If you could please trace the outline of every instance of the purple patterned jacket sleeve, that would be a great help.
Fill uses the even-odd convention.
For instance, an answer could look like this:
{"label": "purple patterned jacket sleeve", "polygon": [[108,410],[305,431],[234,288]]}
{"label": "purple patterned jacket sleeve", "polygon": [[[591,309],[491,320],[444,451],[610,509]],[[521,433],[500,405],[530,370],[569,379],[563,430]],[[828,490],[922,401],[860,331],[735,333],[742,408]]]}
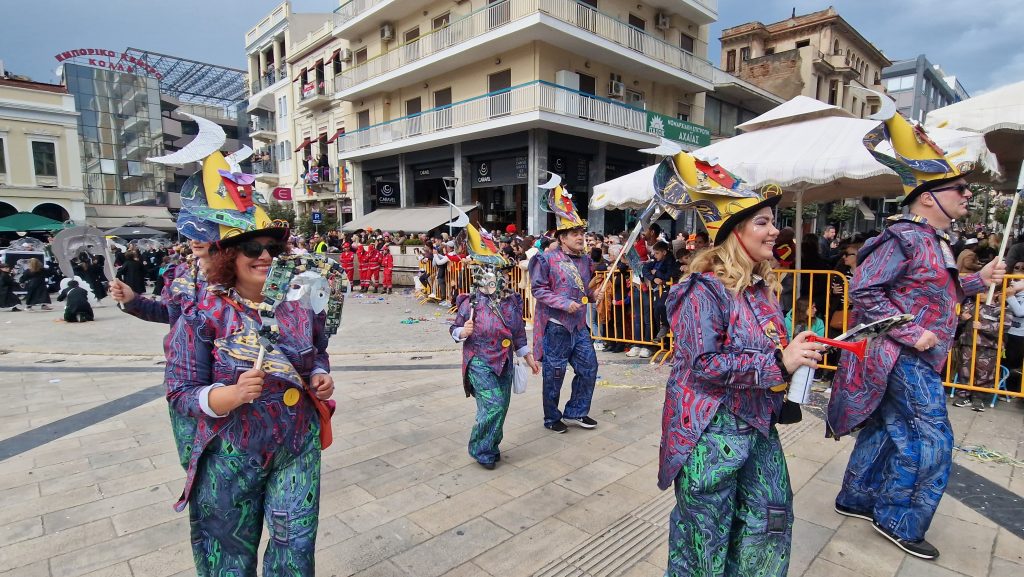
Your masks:
{"label": "purple patterned jacket sleeve", "polygon": [[124,312],[145,321],[158,323],[169,324],[168,303],[168,299],[163,293],[160,301],[143,298],[141,295],[136,295],[134,299],[125,304],[123,308]]}
{"label": "purple patterned jacket sleeve", "polygon": [[531,281],[531,292],[537,303],[566,312],[574,301],[560,293],[558,289],[560,284],[559,279],[553,279],[551,273],[551,267],[549,259],[546,254],[539,254],[529,262],[529,277]]}
{"label": "purple patterned jacket sleeve", "polygon": [[205,415],[200,406],[198,391],[214,382],[212,367],[213,363],[213,348],[214,335],[205,322],[202,316],[197,315],[194,322],[177,322],[165,340],[165,351],[167,362],[165,369],[165,383],[167,390],[167,400],[173,410],[179,414],[190,417],[200,417]]}

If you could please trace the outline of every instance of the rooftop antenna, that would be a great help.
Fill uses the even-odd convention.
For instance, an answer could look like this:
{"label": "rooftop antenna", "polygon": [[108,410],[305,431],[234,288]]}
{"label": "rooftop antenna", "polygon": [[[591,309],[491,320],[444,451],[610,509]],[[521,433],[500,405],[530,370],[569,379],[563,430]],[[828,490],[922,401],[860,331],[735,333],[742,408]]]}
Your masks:
{"label": "rooftop antenna", "polygon": [[796,10],[795,5],[792,10],[791,17],[791,18],[795,19],[796,15]]}

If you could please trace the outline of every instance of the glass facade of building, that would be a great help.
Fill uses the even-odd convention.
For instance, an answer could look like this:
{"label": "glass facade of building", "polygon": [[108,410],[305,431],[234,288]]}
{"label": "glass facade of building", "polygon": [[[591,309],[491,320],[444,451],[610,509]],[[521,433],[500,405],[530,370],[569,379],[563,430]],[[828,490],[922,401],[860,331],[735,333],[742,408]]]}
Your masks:
{"label": "glass facade of building", "polygon": [[123,205],[167,205],[164,166],[144,160],[164,153],[159,82],[155,78],[70,63],[64,63],[64,78],[68,92],[74,96],[78,112],[82,154],[83,181],[88,203]]}

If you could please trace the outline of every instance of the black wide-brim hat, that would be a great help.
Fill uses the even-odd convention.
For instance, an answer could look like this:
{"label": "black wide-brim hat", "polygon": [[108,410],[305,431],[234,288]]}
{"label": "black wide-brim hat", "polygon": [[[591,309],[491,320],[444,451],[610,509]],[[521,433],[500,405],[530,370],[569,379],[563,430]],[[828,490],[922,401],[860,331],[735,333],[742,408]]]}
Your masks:
{"label": "black wide-brim hat", "polygon": [[739,210],[731,215],[720,225],[714,241],[714,246],[720,246],[729,237],[735,226],[744,221],[763,208],[767,207],[771,208],[775,208],[783,198],[779,193],[768,197],[757,203]]}
{"label": "black wide-brim hat", "polygon": [[286,227],[269,227],[267,228],[253,230],[224,238],[213,244],[211,248],[216,249],[223,249],[238,245],[252,239],[263,237],[269,237],[275,240],[281,241],[285,241],[289,238],[290,229]]}
{"label": "black wide-brim hat", "polygon": [[965,179],[972,174],[973,170],[968,170],[958,174],[926,181],[916,187],[901,201],[900,206],[906,207],[922,194],[943,187],[947,184],[960,179]]}

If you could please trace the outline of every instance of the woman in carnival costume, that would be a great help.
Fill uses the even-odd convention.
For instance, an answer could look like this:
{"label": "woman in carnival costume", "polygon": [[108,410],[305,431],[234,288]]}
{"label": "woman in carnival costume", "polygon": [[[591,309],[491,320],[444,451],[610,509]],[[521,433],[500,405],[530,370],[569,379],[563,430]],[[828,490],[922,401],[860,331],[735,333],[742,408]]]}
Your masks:
{"label": "woman in carnival costume", "polygon": [[476,422],[470,435],[469,454],[486,469],[493,469],[501,457],[499,446],[503,436],[503,426],[510,402],[513,374],[513,354],[524,358],[534,374],[539,374],[540,368],[528,346],[522,300],[499,269],[511,265],[497,251],[492,239],[467,222],[466,227],[467,245],[472,259],[471,264],[475,288],[472,294],[459,296],[456,302],[457,315],[450,329],[452,337],[463,344],[463,383],[466,395],[475,397],[477,408]]}
{"label": "woman in carnival costume", "polygon": [[655,188],[677,205],[698,210],[714,247],[701,252],[692,262],[689,275],[671,289],[665,303],[675,338],[672,370],[667,383],[660,454],[659,488],[675,487],[676,505],[670,517],[668,577],[732,576],[753,577],[785,576],[789,566],[793,518],[792,496],[787,467],[775,425],[779,423],[789,376],[800,366],[816,366],[822,345],[804,342],[810,332],[801,333],[788,345],[778,298],[779,281],[772,271],[774,242],[779,233],[772,221],[780,196],[764,196],[746,188],[725,170],[681,152],[663,161],[655,176]]}
{"label": "woman in carnival costume", "polygon": [[262,348],[266,334],[260,314],[264,299],[263,288],[274,257],[284,253],[288,227],[271,222],[262,208],[254,204],[250,195],[239,192],[237,174],[224,175],[224,158],[214,152],[203,163],[203,177],[211,219],[225,224],[220,239],[213,245],[206,270],[208,284],[193,300],[183,302],[181,316],[164,343],[167,359],[165,379],[176,443],[187,472],[184,490],[175,507],[178,512],[189,506],[194,561],[199,576],[257,574],[257,550],[265,522],[271,535],[263,557],[263,575],[313,576],[314,552],[318,522],[320,454],[330,430],[318,414],[318,406],[333,394],[324,317],[293,301],[280,302],[273,315],[279,329],[272,347]]}

